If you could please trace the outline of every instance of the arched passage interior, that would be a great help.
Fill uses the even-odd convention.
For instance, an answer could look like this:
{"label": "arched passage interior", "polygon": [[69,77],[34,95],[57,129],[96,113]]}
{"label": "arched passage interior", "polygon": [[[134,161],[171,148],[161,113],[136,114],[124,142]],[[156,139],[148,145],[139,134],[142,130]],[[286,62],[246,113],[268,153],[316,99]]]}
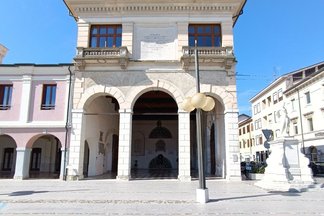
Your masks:
{"label": "arched passage interior", "polygon": [[32,145],[30,157],[29,178],[59,178],[60,173],[61,161],[62,154],[61,149],[62,145],[58,138],[52,135],[43,135],[35,140]]}
{"label": "arched passage interior", "polygon": [[11,178],[14,176],[16,160],[16,143],[14,139],[10,136],[6,135],[0,135],[0,178]]}
{"label": "arched passage interior", "polygon": [[[204,152],[205,164],[204,164],[206,176],[210,177],[214,177],[225,178],[226,155],[225,146],[225,133],[224,110],[224,106],[218,100],[214,98],[215,104],[214,109],[208,112],[202,111],[202,140]],[[195,178],[198,177],[198,164],[197,149],[196,126],[196,109],[190,113],[190,120],[191,160],[191,176]]]}
{"label": "arched passage interior", "polygon": [[117,173],[118,155],[118,144],[119,122],[119,105],[117,100],[113,97],[107,94],[103,95],[94,95],[86,104],[84,108],[84,114],[82,127],[84,128],[83,155],[82,162],[83,160],[83,176],[89,178],[93,177],[110,178],[116,178]]}
{"label": "arched passage interior", "polygon": [[178,109],[177,104],[173,98],[168,94],[162,91],[150,91],[141,95],[136,101],[133,108],[132,135],[131,170],[132,168],[131,177],[132,179],[161,178],[177,178],[178,174],[178,115],[177,113]]}

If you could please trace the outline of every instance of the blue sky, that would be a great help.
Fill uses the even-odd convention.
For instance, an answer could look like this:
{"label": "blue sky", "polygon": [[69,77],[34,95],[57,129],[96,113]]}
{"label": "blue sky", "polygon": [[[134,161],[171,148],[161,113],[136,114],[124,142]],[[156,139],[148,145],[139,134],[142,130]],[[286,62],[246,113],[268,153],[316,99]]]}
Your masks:
{"label": "blue sky", "polygon": [[[324,61],[324,0],[248,0],[244,9],[244,13],[239,19],[234,29],[235,53],[238,63],[236,69],[238,74],[237,78],[238,98],[240,113],[250,114],[251,107],[249,99],[269,84],[278,76],[319,62]],[[69,16],[66,8],[62,0],[1,0],[0,7],[0,42],[10,49],[3,63],[9,64],[14,63],[36,63],[40,64],[59,63],[70,63],[75,55],[76,39],[76,24],[73,18]]]}

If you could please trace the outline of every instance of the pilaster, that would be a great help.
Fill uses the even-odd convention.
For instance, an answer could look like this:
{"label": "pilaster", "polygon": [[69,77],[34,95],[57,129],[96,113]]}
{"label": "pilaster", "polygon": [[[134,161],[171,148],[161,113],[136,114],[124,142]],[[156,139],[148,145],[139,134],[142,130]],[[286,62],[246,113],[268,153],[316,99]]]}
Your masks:
{"label": "pilaster", "polygon": [[226,179],[229,180],[236,180],[240,181],[241,179],[240,162],[240,151],[239,147],[238,128],[238,110],[234,110],[232,109],[230,110],[226,110],[224,113],[225,128],[226,158]]}
{"label": "pilaster", "polygon": [[82,161],[83,157],[82,140],[82,130],[83,114],[83,110],[72,110],[72,131],[70,139],[69,156],[69,163],[67,167],[67,180],[75,180],[82,179],[83,177],[83,165]]}
{"label": "pilaster", "polygon": [[24,75],[22,81],[23,79],[22,90],[21,98],[20,115],[20,121],[23,123],[27,123],[29,119],[30,104],[31,88],[31,83],[32,79],[31,75]]}
{"label": "pilaster", "polygon": [[178,138],[179,147],[178,164],[178,179],[181,181],[190,181],[191,179],[190,166],[191,157],[190,159],[190,113],[186,112],[179,112],[178,115],[178,129],[179,133]]}

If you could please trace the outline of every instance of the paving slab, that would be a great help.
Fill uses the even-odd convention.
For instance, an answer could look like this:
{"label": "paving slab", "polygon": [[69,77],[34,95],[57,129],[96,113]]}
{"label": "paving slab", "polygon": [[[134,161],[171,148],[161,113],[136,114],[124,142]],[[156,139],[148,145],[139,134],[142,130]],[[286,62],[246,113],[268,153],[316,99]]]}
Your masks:
{"label": "paving slab", "polygon": [[57,180],[0,180],[0,215],[117,215],[182,215],[186,216],[195,215],[324,215],[324,182],[322,177],[316,186],[302,193],[284,192],[273,192],[264,190],[255,186],[253,181],[232,182],[224,180],[207,180],[210,200],[206,205],[195,202],[197,181],[187,182],[180,182],[176,180],[145,180],[127,181],[105,180],[72,181],[68,182]]}

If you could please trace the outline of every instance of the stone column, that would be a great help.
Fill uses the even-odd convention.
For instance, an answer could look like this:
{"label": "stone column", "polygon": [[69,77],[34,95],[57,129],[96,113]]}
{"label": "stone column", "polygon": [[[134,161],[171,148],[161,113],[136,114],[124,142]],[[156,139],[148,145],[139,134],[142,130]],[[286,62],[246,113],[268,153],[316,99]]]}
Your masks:
{"label": "stone column", "polygon": [[26,148],[22,147],[24,148],[16,148],[16,162],[14,179],[16,179],[20,180],[25,179],[29,177],[29,169],[31,152],[31,148]]}
{"label": "stone column", "polygon": [[238,128],[238,110],[225,110],[224,114],[225,128],[225,143],[226,151],[225,149],[226,155],[226,179],[229,180],[241,180],[240,163],[240,151],[239,147]]}
{"label": "stone column", "polygon": [[119,137],[118,158],[118,164],[117,179],[120,180],[129,180],[131,176],[131,147],[132,125],[132,113],[131,109],[123,109],[119,111],[120,113]]}
{"label": "stone column", "polygon": [[181,181],[191,181],[191,177],[190,168],[191,168],[190,163],[191,159],[190,158],[190,113],[181,111],[178,114],[178,141],[179,145],[178,156],[178,179]]}
{"label": "stone column", "polygon": [[83,163],[82,161],[84,149],[81,147],[83,146],[82,141],[82,128],[83,114],[83,110],[72,110],[72,130],[70,139],[69,156],[69,162],[67,168],[67,180],[75,180],[82,179],[83,177]]}

